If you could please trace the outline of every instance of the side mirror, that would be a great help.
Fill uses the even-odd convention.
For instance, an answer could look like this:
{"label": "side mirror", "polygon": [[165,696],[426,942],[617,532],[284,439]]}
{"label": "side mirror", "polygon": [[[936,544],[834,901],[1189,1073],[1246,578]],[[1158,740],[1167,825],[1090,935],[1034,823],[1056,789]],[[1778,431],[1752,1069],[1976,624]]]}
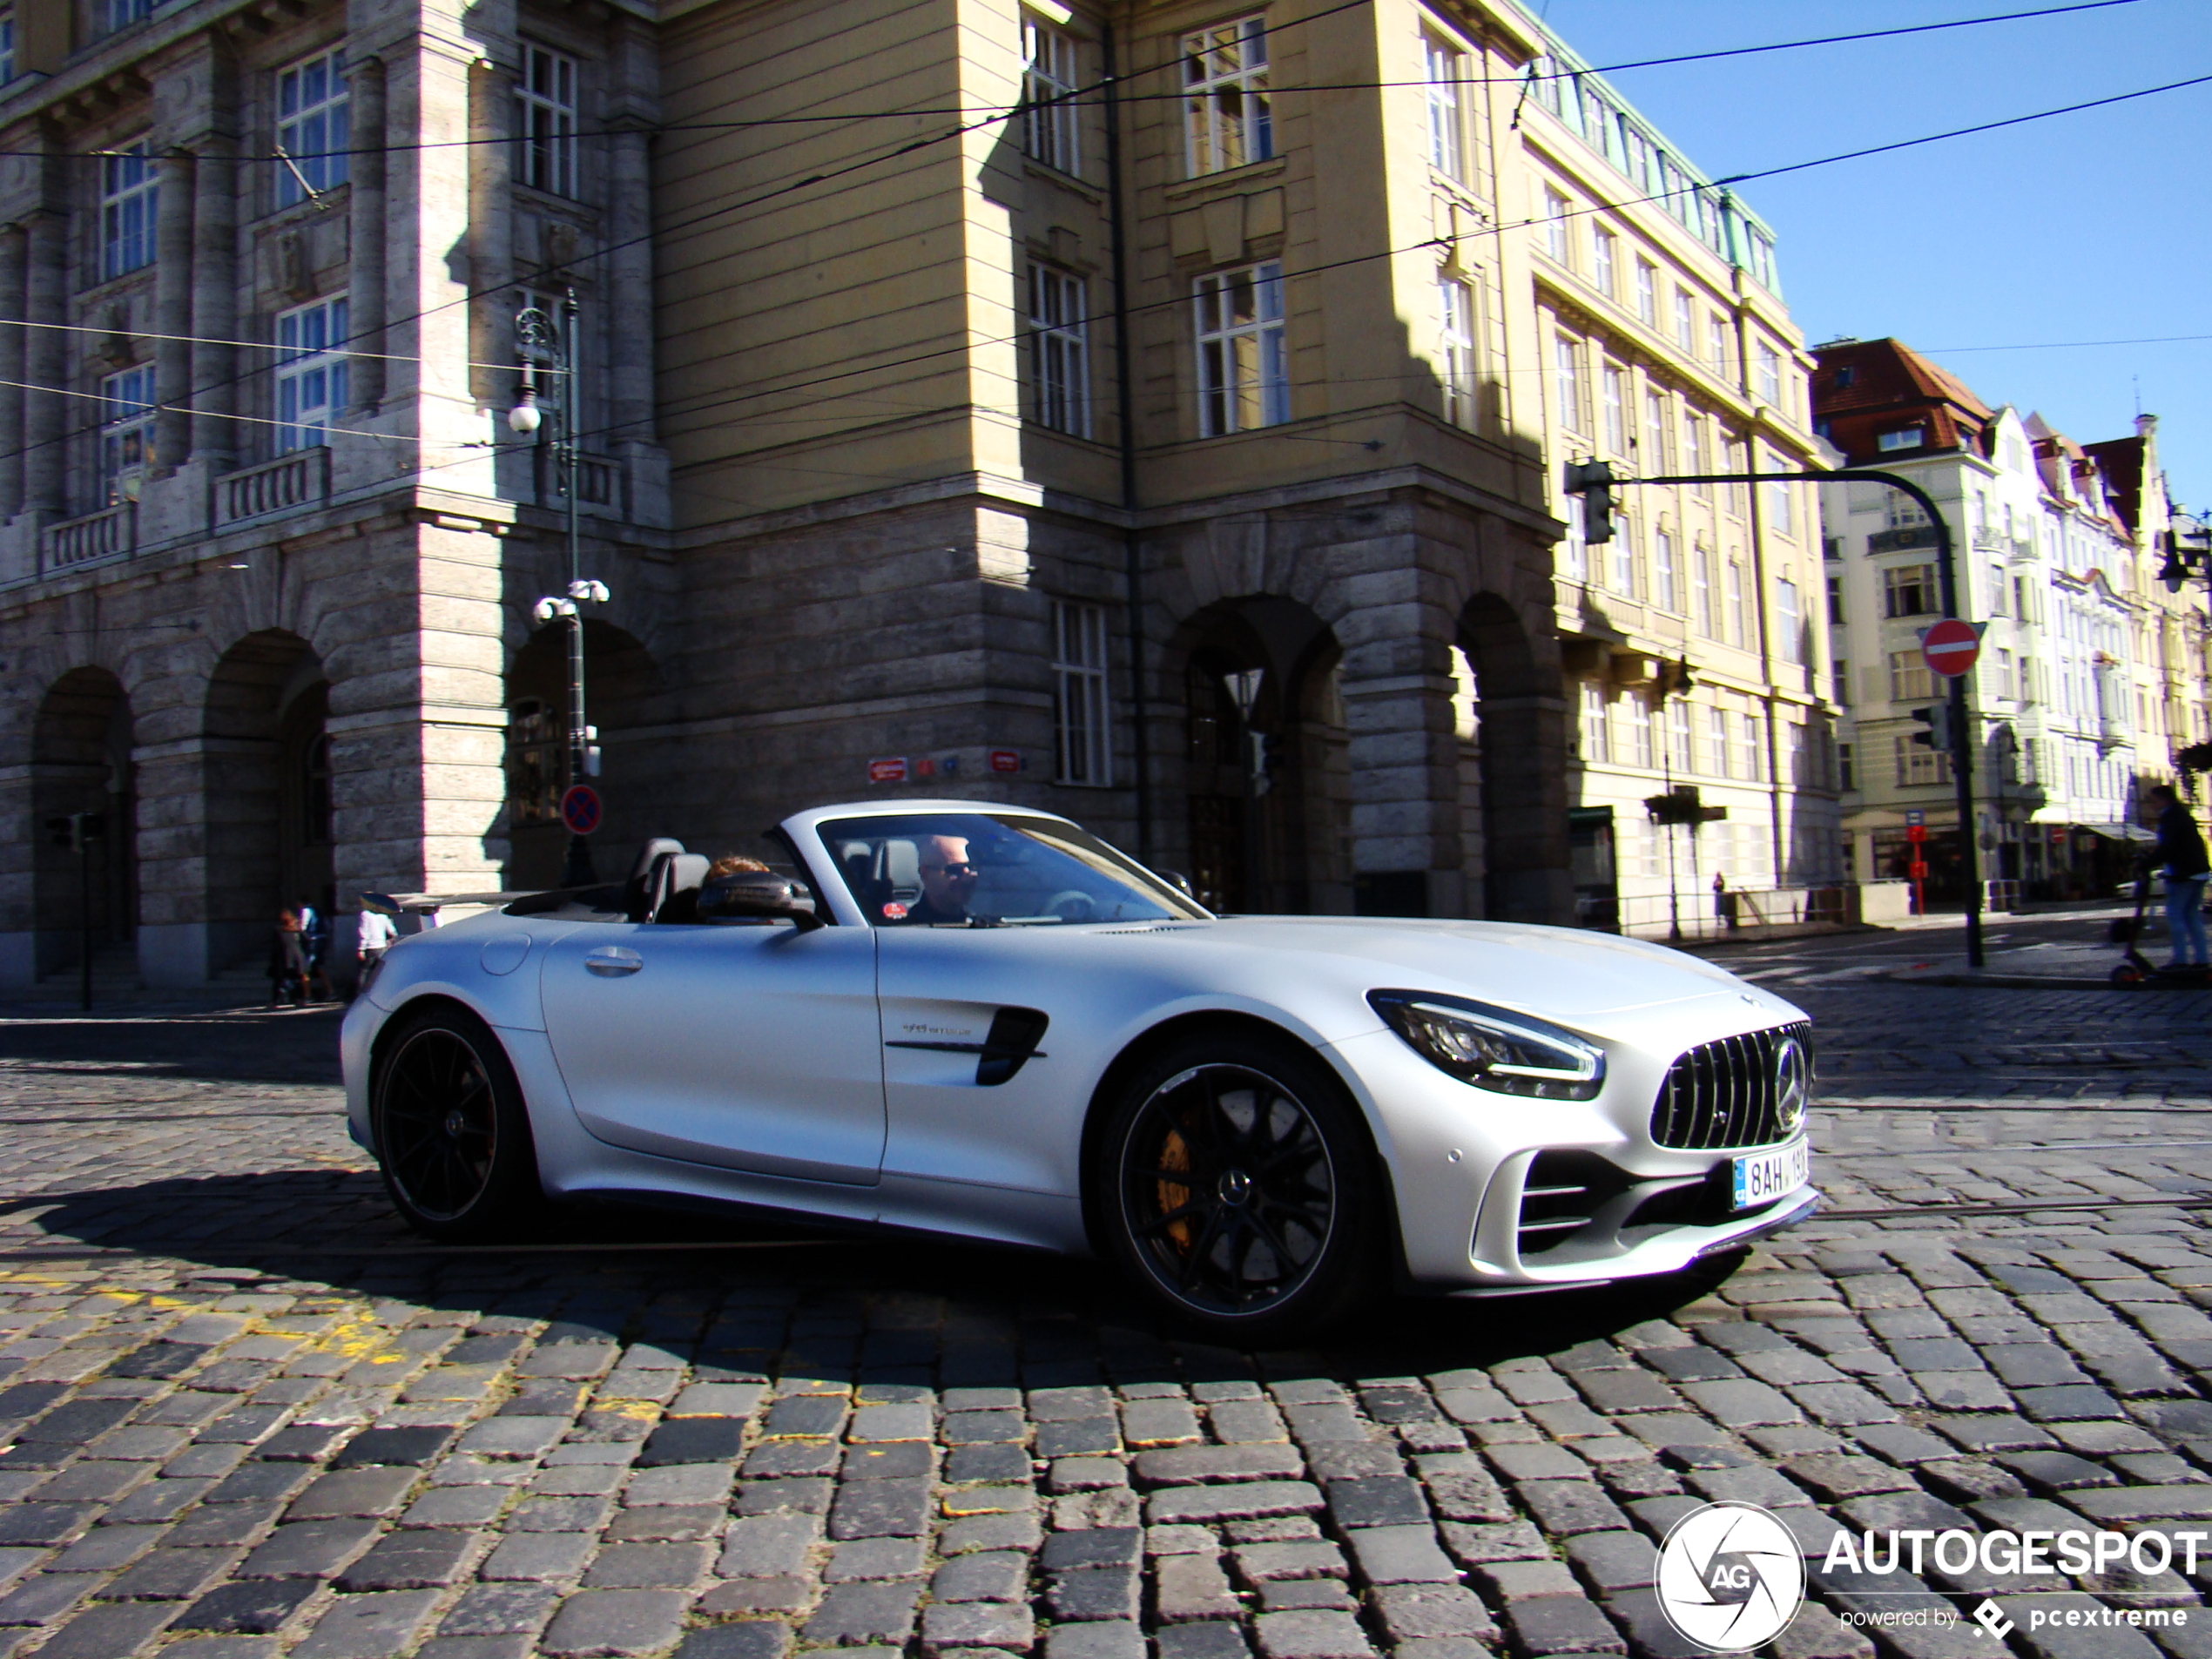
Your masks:
{"label": "side mirror", "polygon": [[747,872],[708,880],[698,891],[697,914],[701,922],[788,920],[802,933],[826,925],[816,913],[813,899],[797,884],[784,877],[765,872]]}
{"label": "side mirror", "polygon": [[1153,873],[1171,887],[1195,902],[1197,896],[1186,874],[1178,871],[1165,869],[1156,869]]}

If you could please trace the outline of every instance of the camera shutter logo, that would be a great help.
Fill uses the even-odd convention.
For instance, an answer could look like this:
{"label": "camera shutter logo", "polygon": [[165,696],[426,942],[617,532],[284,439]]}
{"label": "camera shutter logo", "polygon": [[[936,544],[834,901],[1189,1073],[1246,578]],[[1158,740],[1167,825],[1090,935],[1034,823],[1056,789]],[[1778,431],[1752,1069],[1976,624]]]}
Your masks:
{"label": "camera shutter logo", "polygon": [[1671,1527],[1660,1548],[1656,1576],[1657,1600],[1668,1622],[1686,1640],[1713,1653],[1739,1653],[1765,1645],[1789,1626],[1804,1601],[1806,1574],[1795,1535],[1771,1513],[1750,1504],[1723,1501],[1695,1509]]}
{"label": "camera shutter logo", "polygon": [[1803,1043],[1796,1037],[1786,1037],[1777,1046],[1773,1061],[1778,1124],[1785,1134],[1793,1134],[1803,1123],[1809,1099],[1811,1075],[1811,1059]]}

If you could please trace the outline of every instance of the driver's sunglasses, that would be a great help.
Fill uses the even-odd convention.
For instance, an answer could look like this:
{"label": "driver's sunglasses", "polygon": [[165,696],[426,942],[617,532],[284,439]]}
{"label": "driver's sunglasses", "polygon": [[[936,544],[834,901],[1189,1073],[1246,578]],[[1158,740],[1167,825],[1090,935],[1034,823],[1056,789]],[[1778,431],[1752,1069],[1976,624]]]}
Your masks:
{"label": "driver's sunglasses", "polygon": [[967,862],[951,863],[920,866],[922,870],[939,872],[955,878],[977,875],[980,872],[976,865]]}

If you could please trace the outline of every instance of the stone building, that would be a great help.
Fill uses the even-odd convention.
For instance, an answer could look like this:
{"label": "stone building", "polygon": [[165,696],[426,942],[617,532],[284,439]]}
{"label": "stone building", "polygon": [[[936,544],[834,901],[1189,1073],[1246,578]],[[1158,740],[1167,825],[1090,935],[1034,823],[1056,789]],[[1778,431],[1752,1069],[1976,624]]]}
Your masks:
{"label": "stone building", "polygon": [[[1975,724],[1974,843],[1991,904],[2104,894],[2132,873],[2141,787],[2175,776],[2175,752],[2203,737],[2207,713],[2205,616],[2188,593],[2168,593],[2159,582],[2171,509],[2157,455],[2155,416],[2141,417],[2131,437],[2083,447],[2031,414],[1987,405],[1972,389],[1898,341],[1837,341],[1817,347],[1815,402],[1824,434],[1856,464],[1895,471],[1919,483],[1943,511],[1954,544],[1958,615],[1983,626],[1982,650],[1967,686]],[[1915,813],[1925,834],[1928,902],[1955,905],[1963,898],[1959,817],[1949,757],[1916,740],[1913,711],[1946,696],[1920,655],[1919,637],[1942,612],[1933,526],[1909,499],[1871,482],[1822,485],[1839,684],[1847,696],[1845,825],[1855,874],[1865,880],[1903,879],[1912,859],[1906,831]]]}
{"label": "stone building", "polygon": [[[748,845],[796,806],[872,793],[956,794],[1048,805],[1096,826],[1232,907],[1570,920],[1569,800],[1603,769],[1574,761],[1575,707],[1562,659],[1581,684],[1631,684],[1635,651],[1688,660],[1749,720],[1761,801],[1778,799],[1774,750],[1814,725],[1817,695],[1749,639],[1770,632],[1762,561],[1783,556],[1747,503],[1636,507],[1735,552],[1763,621],[1672,649],[1689,624],[1554,581],[1561,531],[1547,387],[1573,288],[1545,267],[1549,188],[1599,190],[1593,154],[1574,156],[1554,99],[1523,111],[1527,70],[1563,50],[1511,5],[1176,4],[1070,10],[1054,0],[72,0],[20,6],[13,78],[0,88],[0,979],[20,984],[69,960],[76,871],[37,827],[46,817],[99,809],[103,948],[152,982],[185,984],[259,958],[279,901],[546,883],[558,869],[563,626],[532,620],[565,583],[564,497],[543,441],[518,436],[516,316],[574,290],[583,567],[612,601],[586,607],[590,716],[610,811],[596,856],[604,873],[649,833]],[[1802,458],[1794,341],[1757,226],[1637,125],[1640,165],[1684,204],[1618,209],[1618,224],[1725,331],[1728,362],[1614,320],[1615,356],[1712,416],[1714,464],[1726,440]]]}

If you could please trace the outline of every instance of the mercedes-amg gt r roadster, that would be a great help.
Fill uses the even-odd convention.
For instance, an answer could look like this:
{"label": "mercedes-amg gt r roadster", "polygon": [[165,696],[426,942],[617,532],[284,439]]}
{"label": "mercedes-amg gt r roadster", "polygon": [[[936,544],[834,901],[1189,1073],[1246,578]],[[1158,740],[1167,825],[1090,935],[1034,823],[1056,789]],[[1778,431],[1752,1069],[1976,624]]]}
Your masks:
{"label": "mercedes-amg gt r roadster", "polygon": [[1799,1009],[1705,961],[1656,946],[1594,933],[1494,922],[1210,914],[1183,889],[1055,814],[978,802],[913,800],[818,807],[783,821],[764,860],[650,842],[625,884],[522,895],[392,946],[344,1022],[348,1120],[408,1223],[434,1238],[495,1240],[515,1235],[543,1198],[589,1194],[735,1205],[1115,1258],[1171,1313],[1225,1341],[1268,1342],[1339,1315],[1369,1286],[1477,1296],[1671,1273],[1812,1211],[1805,1117],[1811,1074],[1809,1023]]}

